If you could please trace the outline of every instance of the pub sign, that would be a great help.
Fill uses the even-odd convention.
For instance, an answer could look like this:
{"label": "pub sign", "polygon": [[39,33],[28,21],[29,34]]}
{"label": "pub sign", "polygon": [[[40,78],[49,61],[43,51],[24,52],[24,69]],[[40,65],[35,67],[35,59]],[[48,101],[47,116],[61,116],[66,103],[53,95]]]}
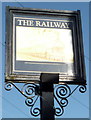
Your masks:
{"label": "pub sign", "polygon": [[85,72],[84,57],[82,38],[81,19],[80,10],[74,11],[51,10],[39,9],[23,8],[9,7],[9,5],[6,9],[6,64],[5,81],[22,82],[32,82],[36,83],[40,82],[40,74],[43,73],[58,73],[59,75],[59,82],[61,83],[74,84],[86,84]]}

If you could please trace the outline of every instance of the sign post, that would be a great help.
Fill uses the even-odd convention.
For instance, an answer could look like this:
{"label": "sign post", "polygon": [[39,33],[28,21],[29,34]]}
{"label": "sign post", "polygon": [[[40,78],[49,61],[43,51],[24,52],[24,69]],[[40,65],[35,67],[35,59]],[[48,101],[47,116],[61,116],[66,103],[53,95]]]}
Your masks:
{"label": "sign post", "polygon": [[56,85],[59,81],[59,74],[52,74],[48,73],[50,74],[46,73],[42,73],[44,74],[41,74],[40,79],[41,80],[40,85],[40,90],[41,94],[40,92],[41,96],[40,100],[41,106],[41,120],[51,120],[49,119],[54,120],[55,111],[54,106],[54,90],[53,86],[54,82]]}
{"label": "sign post", "polygon": [[[9,7],[9,5],[6,9],[6,63],[5,82],[7,83],[5,89],[7,90],[11,90],[12,86],[13,85],[20,93],[26,97],[26,99],[25,103],[29,106],[31,106],[31,113],[33,116],[37,116],[41,113],[41,120],[54,120],[54,115],[58,116],[62,115],[64,110],[63,107],[67,106],[68,102],[67,98],[81,85],[80,90],[82,93],[86,91],[86,79],[85,72],[84,55],[82,37],[81,23],[80,10],[74,11],[51,10],[24,8]],[[38,98],[40,94],[40,109],[38,108],[33,109],[34,105]],[[24,85],[21,90],[14,84],[17,83],[24,83]],[[58,108],[54,107],[54,98],[58,103],[60,107],[61,108]],[[78,85],[72,92],[69,86],[67,85]],[[54,89],[54,84],[58,84]],[[54,92],[55,90],[56,88],[56,92]],[[68,95],[66,94],[69,93]],[[33,99],[36,98],[35,100]],[[61,99],[60,101],[58,100]]]}

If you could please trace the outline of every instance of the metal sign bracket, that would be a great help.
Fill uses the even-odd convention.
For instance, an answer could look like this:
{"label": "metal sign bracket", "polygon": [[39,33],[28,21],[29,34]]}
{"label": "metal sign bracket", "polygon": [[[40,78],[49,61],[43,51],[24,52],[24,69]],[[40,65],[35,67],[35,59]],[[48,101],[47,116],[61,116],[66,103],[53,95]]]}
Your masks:
{"label": "metal sign bracket", "polygon": [[[41,110],[39,106],[36,106],[36,104],[41,98],[42,103],[41,103],[42,105],[41,106],[43,107],[43,103],[45,106],[45,104],[51,108],[49,109],[53,109],[52,112],[52,114],[53,112],[55,116],[60,116],[64,113],[64,109],[68,104],[68,98],[78,89],[80,90],[78,91],[82,93],[86,92],[86,85],[74,85],[74,89],[71,88],[71,85],[63,84],[57,84],[52,87],[53,83],[50,84],[52,84],[51,87],[52,89],[50,90],[53,90],[48,92],[48,90],[46,91],[44,87],[44,85],[42,85],[43,90],[41,93],[40,87],[41,89],[40,84],[28,83],[18,83],[16,84],[12,82],[6,82],[5,85],[5,90],[10,91],[14,86],[26,99],[25,98],[25,103],[30,109],[30,114],[35,117],[39,116],[40,114],[42,119],[42,117],[41,112],[42,114],[44,110],[43,109]],[[54,106],[53,100],[54,102],[55,99],[56,101],[58,105],[59,106]],[[46,98],[50,98],[50,97],[52,98],[54,97],[54,100],[52,99],[51,100],[52,103],[50,103],[50,101]],[[18,86],[18,84],[21,84],[22,85],[21,90]],[[54,115],[53,118],[50,120],[54,119]],[[49,97],[47,96],[51,96]],[[49,101],[49,103],[47,102]],[[44,118],[43,120],[45,120]],[[47,87],[48,89],[48,86]]]}

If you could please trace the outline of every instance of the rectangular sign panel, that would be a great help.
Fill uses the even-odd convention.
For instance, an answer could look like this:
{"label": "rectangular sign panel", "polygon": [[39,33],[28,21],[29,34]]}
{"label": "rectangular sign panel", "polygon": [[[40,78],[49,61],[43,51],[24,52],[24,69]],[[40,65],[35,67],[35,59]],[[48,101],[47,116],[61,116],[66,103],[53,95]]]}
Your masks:
{"label": "rectangular sign panel", "polygon": [[[32,82],[36,82],[40,81],[40,74],[43,73],[59,73],[60,77],[60,82],[72,83],[73,84],[77,82],[78,85],[77,78],[80,82],[81,80],[81,75],[85,73],[78,74],[79,72],[80,65],[84,65],[83,62],[84,64],[83,58],[79,58],[79,55],[82,49],[83,48],[79,49],[77,44],[78,44],[78,33],[78,27],[77,29],[78,24],[76,20],[79,15],[77,11],[66,11],[61,12],[53,11],[51,14],[49,10],[40,10],[35,10],[31,9],[26,11],[22,9],[18,9],[7,8],[8,14],[7,12],[8,16],[7,19],[13,20],[10,24],[8,21],[7,34],[9,37],[6,42],[10,47],[11,48],[6,48],[7,50],[7,55],[6,59],[7,63],[9,61],[6,67],[6,80],[11,80],[11,79],[16,82],[25,82],[27,81]],[[83,63],[79,64],[79,59]],[[9,68],[8,64],[11,64]]]}
{"label": "rectangular sign panel", "polygon": [[[13,61],[14,62],[13,67],[14,72],[24,72],[22,71],[31,72],[31,71],[34,72],[36,71],[41,72],[60,72],[64,74],[66,74],[66,72],[72,75],[73,73],[73,65],[74,61],[73,54],[72,33],[72,22],[70,21],[64,20],[46,19],[40,18],[42,19],[37,18],[33,18],[27,17],[27,18],[23,16],[21,17],[13,17],[13,26],[14,30],[13,35],[13,44],[14,48]],[[61,67],[62,69],[59,68]]]}

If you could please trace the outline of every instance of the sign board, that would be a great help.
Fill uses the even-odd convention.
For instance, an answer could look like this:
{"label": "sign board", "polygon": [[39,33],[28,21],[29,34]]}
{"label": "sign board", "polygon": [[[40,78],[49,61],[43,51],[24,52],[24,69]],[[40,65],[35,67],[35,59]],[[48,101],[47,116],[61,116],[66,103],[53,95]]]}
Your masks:
{"label": "sign board", "polygon": [[33,9],[23,8],[7,7],[6,12],[7,17],[6,18],[6,73],[5,75],[6,81],[21,82],[39,82],[40,80],[40,74],[43,73],[59,73],[60,82],[62,83],[73,84],[84,84],[86,83],[85,76],[84,59],[83,50],[81,28],[80,11],[67,11],[51,10],[47,10]]}

